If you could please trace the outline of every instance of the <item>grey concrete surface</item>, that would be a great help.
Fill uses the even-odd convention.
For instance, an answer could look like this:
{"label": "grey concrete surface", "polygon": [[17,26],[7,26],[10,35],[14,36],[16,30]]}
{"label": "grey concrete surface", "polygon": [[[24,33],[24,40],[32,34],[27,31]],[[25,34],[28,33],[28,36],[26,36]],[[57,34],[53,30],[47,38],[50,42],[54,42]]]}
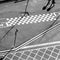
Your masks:
{"label": "grey concrete surface", "polygon": [[53,42],[51,43],[58,41],[60,41],[60,36],[59,38],[60,34],[60,26],[56,26],[56,27],[47,32],[44,36],[44,33],[43,36],[39,38],[27,45],[27,46],[32,45],[39,44],[43,44]]}
{"label": "grey concrete surface", "polygon": [[[17,43],[16,43],[16,46],[23,43],[24,42],[32,38],[33,37],[45,30],[48,27],[53,23],[52,21],[47,23],[47,22],[45,22],[43,23],[42,21],[41,23],[38,24],[28,24],[28,25],[15,26],[15,28],[11,32],[13,32],[12,36],[10,34],[9,37],[7,35],[6,38],[3,40],[3,44],[2,45],[3,47],[6,47],[6,49],[8,49],[11,48],[12,45],[13,45],[14,35],[13,36],[15,29],[17,28],[19,30],[18,37],[17,37]],[[17,3],[17,4],[13,4],[11,5],[11,4],[7,4],[5,5],[6,8],[2,8],[2,9],[0,8],[1,10],[0,10],[2,13],[0,13],[0,16],[3,16],[3,17],[9,17],[10,18],[10,17],[14,17],[20,15],[17,12],[19,12],[23,10],[24,11],[25,5],[24,5],[26,2],[23,2],[23,3]],[[43,1],[38,1],[39,3],[38,4],[33,2],[33,1],[32,4],[34,3],[34,5],[31,5],[31,2],[30,2],[27,10],[28,10],[28,12],[33,12],[33,13],[31,13],[31,15],[34,15],[34,14],[42,14],[45,13],[46,14],[46,13],[50,13],[50,12],[43,11],[41,10],[42,6],[44,6],[45,3],[47,2],[44,0],[44,2]],[[5,34],[6,32],[2,32],[2,30],[4,30],[4,29],[0,29],[2,33],[2,34]],[[56,8],[52,9],[51,12],[54,11],[54,9],[56,9]],[[7,30],[11,28],[5,28]],[[57,7],[57,10],[59,7]],[[38,7],[40,7],[38,8]],[[7,6],[8,5],[8,6]],[[58,5],[57,5],[58,6]],[[4,6],[3,6],[4,7]],[[7,39],[6,39],[7,38]],[[2,47],[1,47],[2,48]],[[3,50],[4,50],[4,49]]]}

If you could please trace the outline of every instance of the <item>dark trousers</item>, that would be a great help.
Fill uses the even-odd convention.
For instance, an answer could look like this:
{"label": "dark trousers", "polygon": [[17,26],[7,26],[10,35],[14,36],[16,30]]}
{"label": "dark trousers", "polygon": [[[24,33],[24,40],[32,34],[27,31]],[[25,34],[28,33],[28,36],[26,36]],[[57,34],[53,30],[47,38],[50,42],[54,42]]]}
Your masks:
{"label": "dark trousers", "polygon": [[[55,0],[48,0],[47,4],[44,6],[43,6],[42,10],[45,10],[48,6],[49,5],[50,5],[49,8],[47,9],[48,11],[55,6]],[[51,3],[52,4],[50,4],[50,3]]]}
{"label": "dark trousers", "polygon": [[51,4],[55,4],[55,0],[48,0],[48,4],[47,2],[46,7],[50,4],[51,1]]}

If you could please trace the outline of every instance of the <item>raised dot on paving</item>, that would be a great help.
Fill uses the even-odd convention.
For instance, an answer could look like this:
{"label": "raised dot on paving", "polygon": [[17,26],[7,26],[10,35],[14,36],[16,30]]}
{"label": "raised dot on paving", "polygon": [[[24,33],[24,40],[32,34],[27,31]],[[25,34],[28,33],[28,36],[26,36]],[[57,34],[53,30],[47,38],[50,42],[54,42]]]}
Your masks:
{"label": "raised dot on paving", "polygon": [[18,18],[19,22],[17,22],[17,25],[20,25],[20,23],[19,23],[21,19],[21,17]]}
{"label": "raised dot on paving", "polygon": [[7,18],[5,19],[8,21],[11,19]]}
{"label": "raised dot on paving", "polygon": [[34,21],[36,17],[32,15],[29,20],[29,23],[33,23],[33,21]]}
{"label": "raised dot on paving", "polygon": [[16,20],[17,19],[13,19],[13,21],[8,25],[11,26],[12,26]]}
{"label": "raised dot on paving", "polygon": [[47,21],[47,19],[48,19],[50,14],[46,14],[46,15],[42,21],[43,22]]}
{"label": "raised dot on paving", "polygon": [[45,16],[46,18],[46,14],[43,14],[41,20],[43,23],[44,21]]}
{"label": "raised dot on paving", "polygon": [[6,23],[10,24],[14,19],[15,18],[10,18],[8,22]]}
{"label": "raised dot on paving", "polygon": [[13,18],[9,18],[11,19],[7,22],[6,23],[7,27],[11,26],[11,24],[10,24],[13,20]]}
{"label": "raised dot on paving", "polygon": [[[42,22],[40,20],[42,16],[40,13],[37,19],[37,22]],[[35,22],[34,21],[34,23],[35,23]]]}
{"label": "raised dot on paving", "polygon": [[37,23],[37,22],[41,15],[37,15],[37,17],[34,21],[33,19],[33,23]]}
{"label": "raised dot on paving", "polygon": [[13,25],[17,25],[16,24],[18,21],[18,17],[13,18],[15,19],[15,23],[14,21]]}
{"label": "raised dot on paving", "polygon": [[49,21],[53,15],[53,13],[49,13],[51,14],[48,14],[48,16],[46,20],[47,21]]}
{"label": "raised dot on paving", "polygon": [[22,24],[26,24],[24,23],[29,24],[30,21],[29,20],[30,16],[25,17],[27,18],[22,22]]}
{"label": "raised dot on paving", "polygon": [[44,13],[38,21],[39,23],[44,19],[45,15]]}
{"label": "raised dot on paving", "polygon": [[46,22],[45,21],[47,17],[46,13],[45,15],[44,13],[43,16],[42,22]]}
{"label": "raised dot on paving", "polygon": [[23,20],[27,20],[26,19],[25,15],[20,21],[19,25],[20,24],[25,24],[23,22],[25,21]]}
{"label": "raised dot on paving", "polygon": [[25,16],[22,18],[19,17],[20,21],[16,24],[18,25],[22,24],[22,23],[26,17]]}
{"label": "raised dot on paving", "polygon": [[50,20],[51,21],[55,20],[55,16],[52,16]]}
{"label": "raised dot on paving", "polygon": [[36,20],[38,16],[39,15],[35,15],[34,18],[29,22],[32,23],[35,21],[36,21]]}

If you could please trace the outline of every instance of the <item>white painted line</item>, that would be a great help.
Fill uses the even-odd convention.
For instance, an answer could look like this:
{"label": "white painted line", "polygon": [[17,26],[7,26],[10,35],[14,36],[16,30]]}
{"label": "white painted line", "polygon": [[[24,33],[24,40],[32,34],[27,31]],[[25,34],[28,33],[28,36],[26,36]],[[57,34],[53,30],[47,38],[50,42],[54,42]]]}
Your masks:
{"label": "white painted line", "polygon": [[28,46],[22,47],[19,49],[24,49],[31,48],[34,47],[32,48],[37,47],[44,46],[53,44],[57,44],[58,43],[59,45],[60,41],[55,41],[57,42],[53,42],[47,43],[39,44]]}

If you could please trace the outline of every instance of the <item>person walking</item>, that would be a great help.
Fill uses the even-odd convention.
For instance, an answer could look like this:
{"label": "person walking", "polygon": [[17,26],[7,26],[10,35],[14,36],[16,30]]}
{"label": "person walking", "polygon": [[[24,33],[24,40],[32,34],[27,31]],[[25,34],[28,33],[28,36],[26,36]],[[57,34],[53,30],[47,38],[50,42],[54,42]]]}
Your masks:
{"label": "person walking", "polygon": [[[47,9],[47,11],[50,11],[55,5],[56,3],[55,0],[48,0],[47,4],[45,6],[43,6],[42,10],[46,10]],[[51,4],[50,4],[51,1]],[[50,6],[49,6],[50,5]],[[48,6],[49,6],[49,7]],[[47,8],[48,7],[48,8]]]}

